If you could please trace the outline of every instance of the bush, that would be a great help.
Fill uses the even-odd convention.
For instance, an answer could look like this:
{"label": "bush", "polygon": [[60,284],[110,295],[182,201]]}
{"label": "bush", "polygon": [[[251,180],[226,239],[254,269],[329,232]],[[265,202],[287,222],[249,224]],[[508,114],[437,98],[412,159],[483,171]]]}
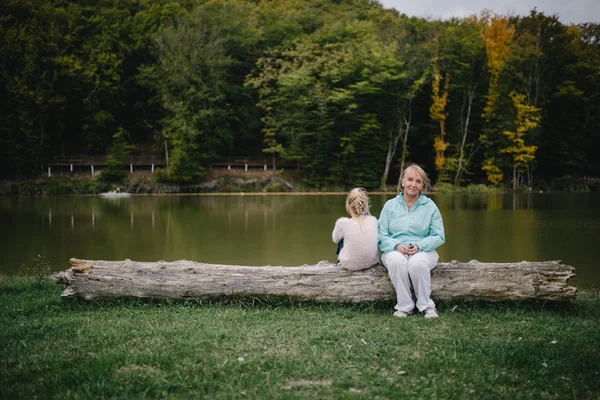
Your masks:
{"label": "bush", "polygon": [[265,191],[270,193],[283,192],[288,192],[289,190],[285,187],[284,187],[277,183],[270,183],[266,185],[264,189]]}
{"label": "bush", "polygon": [[543,189],[551,191],[589,191],[588,187],[587,187],[583,178],[566,175],[561,177],[552,178],[550,183],[544,182],[540,185]]}
{"label": "bush", "polygon": [[54,195],[63,195],[94,194],[109,190],[111,185],[95,179],[91,180],[71,180],[65,181],[58,179],[49,178],[40,180],[26,181],[7,183],[0,187],[0,195],[25,196]]}
{"label": "bush", "polygon": [[49,179],[41,182],[41,190],[44,195],[53,195],[70,194],[70,186],[72,186],[68,184],[64,184],[56,179]]}
{"label": "bush", "polygon": [[33,277],[39,287],[43,287],[48,282],[48,278],[51,272],[51,264],[42,255],[38,255],[33,258],[31,265],[29,266],[22,265],[19,271],[19,275],[27,277]]}
{"label": "bush", "polygon": [[501,187],[495,186],[489,186],[481,184],[471,184],[465,187],[463,187],[448,183],[437,183],[434,188],[435,191],[441,193],[496,193],[505,191],[505,189]]}
{"label": "bush", "polygon": [[119,183],[123,185],[125,174],[121,160],[129,155],[134,146],[127,144],[125,138],[127,133],[123,128],[119,128],[113,136],[112,146],[109,154],[107,158],[107,167],[101,171],[101,181],[108,183]]}
{"label": "bush", "polygon": [[71,181],[71,188],[73,194],[97,194],[97,193],[109,191],[111,187],[108,183],[99,180],[93,179],[91,180],[75,180]]}
{"label": "bush", "polygon": [[170,181],[169,175],[168,175],[167,171],[161,168],[157,168],[154,172],[152,179],[155,183],[169,183]]}

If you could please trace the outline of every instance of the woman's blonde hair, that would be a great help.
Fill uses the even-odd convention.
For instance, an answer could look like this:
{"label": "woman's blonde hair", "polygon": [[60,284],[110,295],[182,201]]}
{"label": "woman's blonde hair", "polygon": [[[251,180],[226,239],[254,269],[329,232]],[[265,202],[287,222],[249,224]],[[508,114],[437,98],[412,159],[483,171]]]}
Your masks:
{"label": "woman's blonde hair", "polygon": [[367,229],[364,224],[364,217],[368,216],[370,215],[369,208],[369,198],[365,189],[363,188],[353,188],[348,194],[346,198],[346,208],[351,217],[357,218],[363,232]]}
{"label": "woman's blonde hair", "polygon": [[409,166],[404,169],[401,175],[401,179],[405,179],[404,178],[408,172],[412,171],[416,171],[421,177],[423,182],[423,186],[422,191],[428,191],[431,185],[430,180],[427,174],[419,165],[415,164],[410,164]]}

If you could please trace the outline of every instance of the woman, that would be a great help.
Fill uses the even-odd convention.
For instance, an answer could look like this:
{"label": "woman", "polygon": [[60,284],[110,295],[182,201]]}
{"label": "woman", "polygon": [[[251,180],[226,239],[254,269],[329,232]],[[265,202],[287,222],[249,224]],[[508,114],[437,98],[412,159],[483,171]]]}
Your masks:
{"label": "woman", "polygon": [[435,303],[430,299],[431,287],[430,271],[436,266],[439,257],[435,249],[444,243],[445,239],[442,217],[435,203],[420,191],[429,187],[429,180],[422,168],[416,165],[411,165],[402,172],[401,179],[403,191],[396,197],[387,201],[384,206],[379,219],[378,228],[378,236],[379,246],[382,252],[381,261],[387,269],[392,283],[396,291],[397,299],[394,316],[399,317],[405,317],[413,312],[415,305],[415,300],[411,292],[411,283],[416,298],[416,306],[419,312],[423,312],[425,317],[429,319],[438,317],[435,307]]}
{"label": "woman", "polygon": [[344,269],[355,270],[365,269],[377,264],[378,248],[378,228],[377,219],[369,214],[369,199],[365,190],[361,188],[354,188],[348,194],[346,198],[346,210],[351,218],[342,217],[336,221],[332,235],[333,242],[339,244],[338,249],[339,263]]}

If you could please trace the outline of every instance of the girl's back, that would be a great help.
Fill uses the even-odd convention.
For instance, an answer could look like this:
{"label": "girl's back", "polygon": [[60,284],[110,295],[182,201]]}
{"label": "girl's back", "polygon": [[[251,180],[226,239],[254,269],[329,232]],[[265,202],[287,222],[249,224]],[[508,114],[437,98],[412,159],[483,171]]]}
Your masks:
{"label": "girl's back", "polygon": [[[343,238],[344,242],[338,258],[342,267],[352,270],[358,270],[365,269],[377,264],[378,250],[378,232],[377,219],[369,215],[364,217],[352,218],[342,217],[337,220],[332,234],[332,238],[335,243],[339,243]],[[363,218],[363,227],[359,222],[358,218]]]}

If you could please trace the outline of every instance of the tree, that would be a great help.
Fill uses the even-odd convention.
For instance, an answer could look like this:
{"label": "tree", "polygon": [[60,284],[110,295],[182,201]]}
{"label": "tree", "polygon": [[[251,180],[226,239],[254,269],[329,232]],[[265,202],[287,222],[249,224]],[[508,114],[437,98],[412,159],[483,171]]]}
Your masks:
{"label": "tree", "polygon": [[115,134],[113,134],[113,138],[112,145],[107,158],[107,166],[104,170],[103,168],[101,177],[104,182],[121,182],[124,176],[123,167],[123,161],[135,147],[127,143],[127,133],[123,128],[119,128]]}
{"label": "tree", "polygon": [[385,160],[385,165],[380,184],[380,189],[385,190],[391,165],[397,150],[398,143],[401,142],[401,148],[399,175],[397,189],[398,193],[400,189],[400,180],[408,153],[408,138],[412,127],[413,109],[413,102],[423,87],[428,81],[430,73],[430,58],[427,54],[429,50],[428,43],[432,41],[429,26],[423,19],[404,19],[394,25],[386,23],[386,37],[393,36],[398,48],[398,58],[404,62],[403,69],[406,77],[398,81],[397,85],[391,89],[398,95],[399,103],[395,118],[395,125],[389,129],[388,148]]}
{"label": "tree", "polygon": [[512,156],[513,170],[513,174],[512,178],[513,184],[513,190],[516,190],[519,185],[520,175],[529,164],[535,157],[535,153],[538,147],[534,145],[526,145],[525,140],[528,131],[537,127],[541,118],[539,114],[541,109],[525,103],[525,95],[512,92],[510,95],[516,110],[515,131],[504,131],[503,134],[509,139],[510,145],[502,149],[501,152]]}
{"label": "tree", "polygon": [[449,84],[449,96],[455,99],[448,107],[448,118],[447,122],[449,150],[446,159],[445,171],[449,174],[454,172],[453,183],[460,186],[466,173],[473,174],[469,170],[471,160],[478,148],[478,135],[471,133],[481,128],[480,112],[483,108],[482,104],[485,86],[486,58],[485,47],[479,32],[476,17],[470,17],[465,19],[455,19],[448,21],[440,35],[440,52],[444,60],[439,67],[451,74],[452,80]]}
{"label": "tree", "polygon": [[373,187],[380,184],[381,164],[377,164],[385,151],[381,133],[389,130],[384,116],[393,115],[399,102],[390,89],[402,78],[402,62],[397,58],[394,46],[383,42],[377,38],[373,24],[356,20],[342,21],[329,25],[296,43],[290,50],[274,52],[258,61],[259,73],[248,82],[258,90],[265,115],[264,139],[268,145],[267,151],[278,151],[284,159],[299,162],[306,182],[315,185],[328,184],[349,184]]}
{"label": "tree", "polygon": [[420,77],[413,82],[409,90],[404,97],[404,103],[398,114],[400,115],[401,121],[399,122],[396,137],[390,131],[388,150],[384,172],[381,183],[381,188],[384,189],[386,185],[390,165],[397,148],[398,141],[402,138],[402,149],[400,161],[400,168],[397,188],[397,192],[400,192],[401,177],[403,172],[408,151],[408,136],[410,131],[412,119],[412,102],[420,90],[426,83],[429,71],[425,70]]}
{"label": "tree", "polygon": [[43,161],[49,155],[53,139],[50,132],[57,127],[59,122],[56,116],[65,100],[57,88],[59,66],[56,60],[57,53],[61,51],[61,23],[58,13],[48,1],[35,0],[30,2],[10,1],[3,2],[3,12],[0,18],[0,116],[0,146],[3,150],[1,175],[13,177],[29,177],[40,172]]}
{"label": "tree", "polygon": [[445,124],[447,116],[446,110],[446,106],[448,102],[448,90],[450,77],[447,73],[443,79],[444,85],[440,95],[440,85],[442,78],[435,61],[434,60],[432,71],[432,103],[430,109],[430,115],[432,120],[439,122],[440,131],[440,135],[434,138],[435,160],[435,165],[437,170],[440,171],[444,168],[446,160],[444,153],[449,144],[444,140],[447,133]]}
{"label": "tree", "polygon": [[204,170],[202,164],[204,159],[214,156],[216,150],[215,144],[222,140],[227,140],[227,131],[222,127],[225,110],[222,104],[224,99],[223,86],[223,73],[231,64],[231,59],[227,56],[223,42],[218,33],[207,26],[188,24],[181,24],[165,30],[157,40],[158,62],[156,69],[156,84],[161,95],[161,102],[168,114],[162,121],[164,133],[169,136],[171,144],[170,155],[171,176],[177,182],[193,182],[202,177]]}
{"label": "tree", "polygon": [[171,178],[175,181],[185,183],[198,181],[204,176],[205,166],[229,149],[234,140],[233,127],[243,123],[239,120],[245,111],[236,112],[232,107],[245,97],[239,92],[244,92],[243,79],[239,79],[239,65],[242,60],[246,74],[248,66],[243,41],[254,38],[250,24],[243,16],[252,12],[253,5],[227,1],[212,1],[200,6],[179,22],[163,29],[156,41],[156,53],[157,63],[144,68],[143,79],[157,94],[160,103],[165,111],[165,116],[160,122],[162,127],[160,137],[169,136]]}
{"label": "tree", "polygon": [[498,144],[499,138],[496,133],[498,128],[494,127],[493,120],[495,116],[497,105],[497,101],[500,95],[498,88],[499,86],[500,75],[505,65],[506,60],[509,54],[509,47],[514,35],[514,28],[510,26],[508,17],[503,17],[496,15],[492,16],[489,11],[483,11],[478,21],[480,28],[480,33],[486,49],[488,70],[490,75],[488,92],[486,105],[482,116],[488,124],[487,132],[480,135],[480,139],[486,146],[486,159],[482,168],[487,175],[488,182],[492,184],[498,184],[503,178],[494,146]]}

